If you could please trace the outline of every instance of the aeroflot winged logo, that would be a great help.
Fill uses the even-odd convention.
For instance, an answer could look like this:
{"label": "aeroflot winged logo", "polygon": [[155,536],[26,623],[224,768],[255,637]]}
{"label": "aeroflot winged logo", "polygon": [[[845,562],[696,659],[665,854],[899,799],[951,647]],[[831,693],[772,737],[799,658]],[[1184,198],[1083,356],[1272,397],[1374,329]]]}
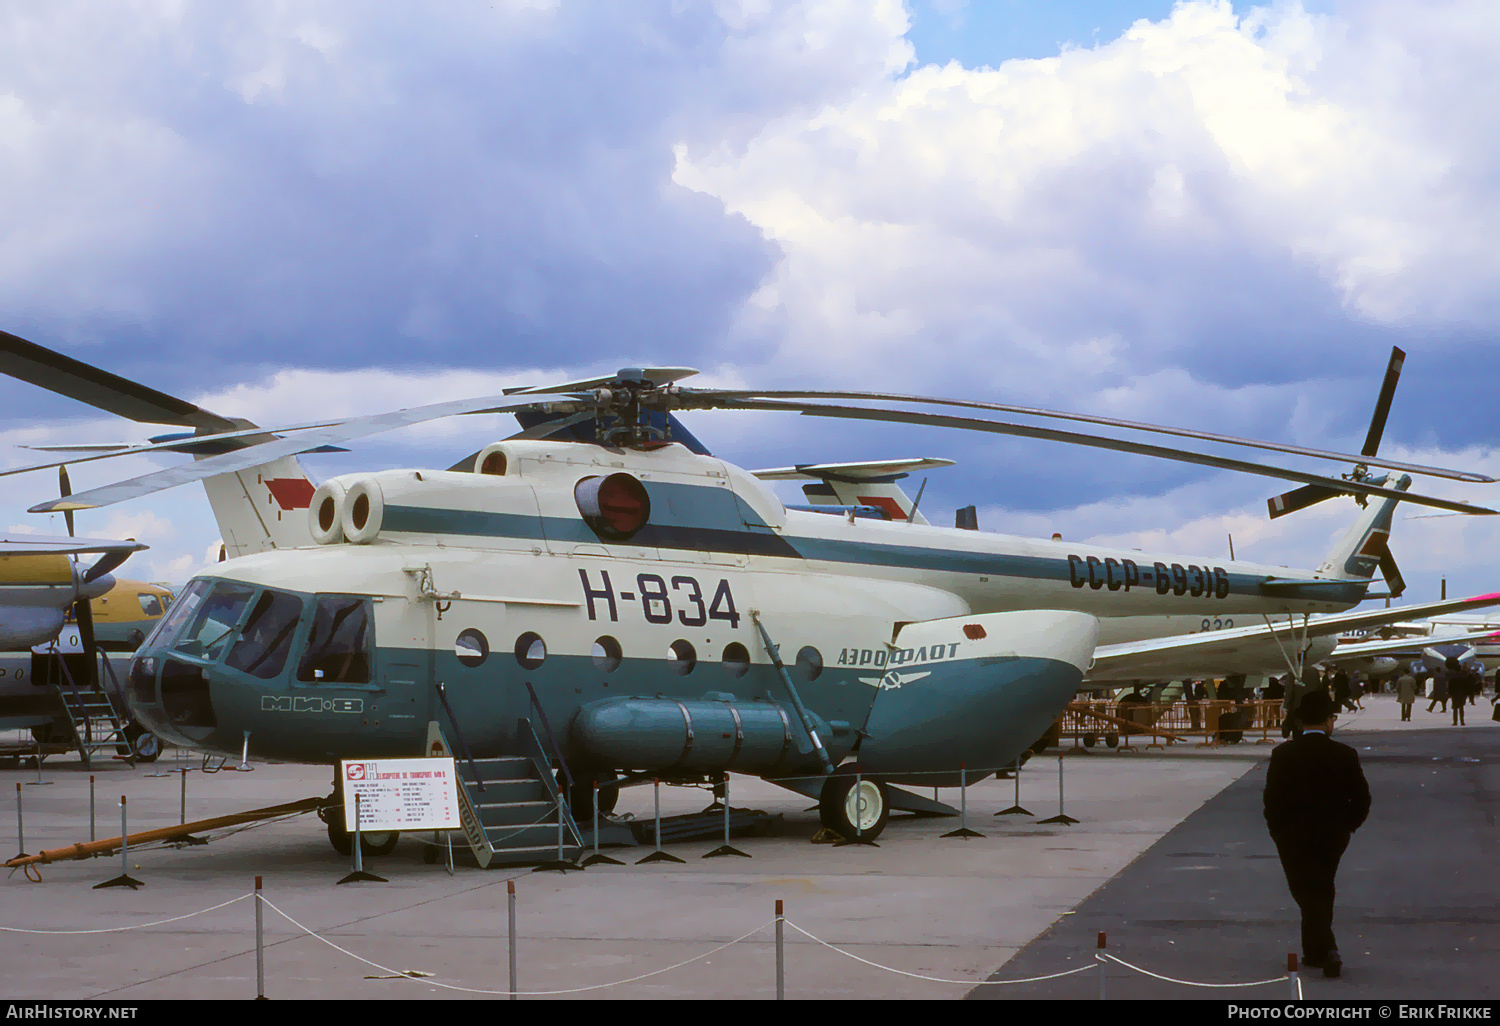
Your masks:
{"label": "aeroflot winged logo", "polygon": [[931,675],[929,671],[916,672],[904,674],[898,671],[892,670],[880,678],[864,677],[859,678],[860,682],[883,690],[896,689],[907,683],[912,683]]}

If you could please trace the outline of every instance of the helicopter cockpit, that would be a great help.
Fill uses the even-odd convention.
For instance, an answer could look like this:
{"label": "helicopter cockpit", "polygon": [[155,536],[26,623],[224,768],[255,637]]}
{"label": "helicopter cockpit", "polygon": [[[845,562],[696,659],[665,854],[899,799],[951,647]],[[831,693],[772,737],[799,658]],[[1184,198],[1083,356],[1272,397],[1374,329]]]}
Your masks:
{"label": "helicopter cockpit", "polygon": [[324,688],[370,686],[373,677],[374,625],[369,597],[322,594],[309,595],[232,580],[201,578],[193,580],[136,654],[128,676],[129,701],[138,718],[155,733],[174,742],[231,753],[239,751],[240,737],[220,736],[219,711],[233,705],[237,723],[258,712],[274,713],[294,708],[298,694],[317,692],[318,702],[300,702],[307,711],[324,711]]}

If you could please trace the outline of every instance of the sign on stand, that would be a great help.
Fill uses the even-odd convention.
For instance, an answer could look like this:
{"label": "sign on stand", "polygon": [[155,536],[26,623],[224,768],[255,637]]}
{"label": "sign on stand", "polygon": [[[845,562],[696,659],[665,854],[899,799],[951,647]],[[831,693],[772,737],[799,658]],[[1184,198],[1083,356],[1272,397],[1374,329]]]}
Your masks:
{"label": "sign on stand", "polygon": [[343,776],[345,829],[352,833],[355,828],[355,795],[359,797],[360,831],[403,831],[460,829],[455,761],[450,757],[343,761],[339,767]]}

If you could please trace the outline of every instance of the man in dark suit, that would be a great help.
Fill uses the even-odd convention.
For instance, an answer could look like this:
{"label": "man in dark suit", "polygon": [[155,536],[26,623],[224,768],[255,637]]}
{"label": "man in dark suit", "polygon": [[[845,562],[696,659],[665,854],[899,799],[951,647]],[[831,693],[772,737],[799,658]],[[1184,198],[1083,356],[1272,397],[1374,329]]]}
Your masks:
{"label": "man in dark suit", "polygon": [[1337,866],[1353,832],[1366,820],[1370,806],[1369,790],[1354,749],[1330,739],[1336,713],[1326,692],[1314,689],[1302,697],[1296,713],[1303,727],[1301,736],[1278,746],[1272,753],[1263,797],[1265,818],[1285,873],[1291,893],[1302,913],[1303,966],[1322,969],[1325,977],[1339,977],[1342,963],[1331,928]]}

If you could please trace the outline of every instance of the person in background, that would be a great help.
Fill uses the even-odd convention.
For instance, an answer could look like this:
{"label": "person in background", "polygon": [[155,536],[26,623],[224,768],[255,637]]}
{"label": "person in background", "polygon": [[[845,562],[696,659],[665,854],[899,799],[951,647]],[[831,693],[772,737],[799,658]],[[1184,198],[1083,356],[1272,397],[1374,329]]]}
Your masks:
{"label": "person in background", "polygon": [[1336,871],[1352,835],[1366,821],[1372,800],[1355,749],[1332,740],[1330,735],[1337,715],[1327,695],[1313,690],[1302,699],[1296,711],[1303,725],[1301,736],[1276,747],[1271,754],[1263,796],[1263,814],[1276,848],[1292,895],[1301,912],[1302,965],[1323,970],[1324,977],[1335,978],[1341,975],[1342,962],[1332,930]]}
{"label": "person in background", "polygon": [[1431,678],[1431,687],[1429,692],[1431,699],[1427,708],[1428,713],[1432,711],[1435,705],[1441,704],[1442,711],[1446,712],[1448,707],[1450,682],[1447,673],[1443,670],[1439,670]]}
{"label": "person in background", "polygon": [[1397,695],[1401,708],[1401,721],[1410,721],[1412,707],[1416,697],[1416,681],[1410,673],[1402,673],[1397,681]]}

